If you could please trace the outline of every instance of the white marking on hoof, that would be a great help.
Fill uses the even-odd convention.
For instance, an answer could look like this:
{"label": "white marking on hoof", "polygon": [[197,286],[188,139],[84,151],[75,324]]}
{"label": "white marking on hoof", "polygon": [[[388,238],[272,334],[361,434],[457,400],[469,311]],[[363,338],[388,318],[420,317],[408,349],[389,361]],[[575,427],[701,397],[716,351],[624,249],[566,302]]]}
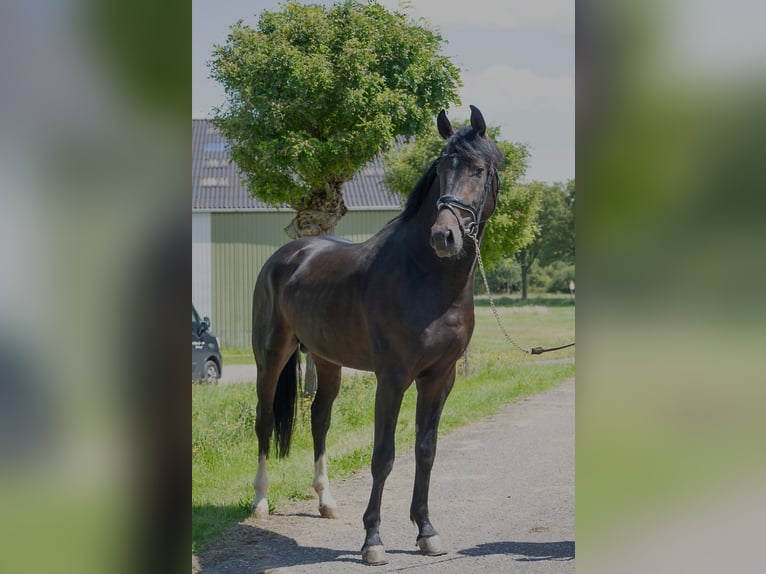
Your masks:
{"label": "white marking on hoof", "polygon": [[388,564],[387,557],[383,545],[373,545],[375,546],[364,547],[362,550],[362,560],[364,564],[372,566]]}
{"label": "white marking on hoof", "polygon": [[320,514],[323,518],[334,519],[339,518],[339,514],[338,510],[337,505],[333,504],[334,505],[324,504],[319,504],[319,510]]}
{"label": "white marking on hoof", "polygon": [[438,535],[427,537],[422,537],[417,540],[417,544],[422,554],[429,556],[437,556],[446,554],[446,550],[444,550],[442,544]]}
{"label": "white marking on hoof", "polygon": [[327,470],[326,456],[324,454],[319,457],[315,463],[315,470],[313,482],[313,486],[319,497],[319,512],[322,517],[331,519],[338,518],[337,504],[330,492],[330,488]]}
{"label": "white marking on hoof", "polygon": [[260,455],[259,458],[257,472],[253,482],[255,493],[254,501],[251,509],[253,514],[256,519],[264,519],[269,517],[269,510],[267,498],[267,493],[269,484],[266,467],[267,465],[267,460],[265,455]]}
{"label": "white marking on hoof", "polygon": [[264,519],[268,518],[269,514],[269,510],[267,498],[263,497],[256,496],[255,500],[252,506],[252,512],[253,516],[257,519]]}

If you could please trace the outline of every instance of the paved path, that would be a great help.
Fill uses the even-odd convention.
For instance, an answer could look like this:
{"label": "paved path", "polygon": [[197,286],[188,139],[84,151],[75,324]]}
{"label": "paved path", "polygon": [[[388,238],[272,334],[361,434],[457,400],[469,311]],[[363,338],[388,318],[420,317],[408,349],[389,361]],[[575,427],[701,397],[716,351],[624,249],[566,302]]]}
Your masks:
{"label": "paved path", "polygon": [[370,470],[364,470],[349,479],[333,484],[333,493],[338,501],[342,517],[336,520],[320,519],[315,499],[295,502],[263,522],[249,519],[229,531],[193,563],[193,570],[209,574],[254,573],[311,574],[410,572],[449,574],[480,573],[573,573],[575,568],[574,519],[574,380],[569,380],[555,389],[508,406],[495,415],[441,437],[431,483],[431,518],[449,552],[440,557],[424,557],[415,546],[417,530],[408,520],[415,460],[411,452],[399,452],[393,472],[387,481],[383,499],[381,534],[389,557],[388,565],[373,567],[362,565],[359,551],[363,541],[362,515],[366,506],[371,483]]}

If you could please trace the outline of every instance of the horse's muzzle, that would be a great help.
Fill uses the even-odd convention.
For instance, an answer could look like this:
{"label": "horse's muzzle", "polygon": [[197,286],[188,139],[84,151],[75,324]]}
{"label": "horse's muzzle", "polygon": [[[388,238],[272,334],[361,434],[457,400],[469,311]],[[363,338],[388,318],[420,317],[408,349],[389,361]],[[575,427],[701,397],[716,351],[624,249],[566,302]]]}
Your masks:
{"label": "horse's muzzle", "polygon": [[462,251],[462,236],[456,229],[452,229],[451,226],[433,226],[431,233],[430,243],[437,256],[441,258],[448,258],[457,256]]}

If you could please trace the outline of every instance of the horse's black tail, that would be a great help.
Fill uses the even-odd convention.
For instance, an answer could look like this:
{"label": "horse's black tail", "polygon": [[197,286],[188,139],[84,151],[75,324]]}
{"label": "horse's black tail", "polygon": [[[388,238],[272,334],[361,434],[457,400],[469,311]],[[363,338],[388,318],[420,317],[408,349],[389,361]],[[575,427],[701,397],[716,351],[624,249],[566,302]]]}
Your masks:
{"label": "horse's black tail", "polygon": [[298,385],[298,349],[290,358],[280,374],[275,392],[273,408],[274,414],[274,433],[278,459],[288,456],[293,432],[296,409],[296,401]]}

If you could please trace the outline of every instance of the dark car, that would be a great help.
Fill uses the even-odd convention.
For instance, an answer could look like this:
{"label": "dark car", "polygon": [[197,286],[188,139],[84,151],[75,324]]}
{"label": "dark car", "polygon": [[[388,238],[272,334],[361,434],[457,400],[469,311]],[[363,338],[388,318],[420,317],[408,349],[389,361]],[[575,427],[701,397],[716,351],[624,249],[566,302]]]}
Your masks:
{"label": "dark car", "polygon": [[220,341],[210,329],[210,320],[207,316],[201,320],[196,310],[192,305],[192,381],[204,380],[208,382],[215,382],[220,378],[222,371],[222,359],[220,351]]}

